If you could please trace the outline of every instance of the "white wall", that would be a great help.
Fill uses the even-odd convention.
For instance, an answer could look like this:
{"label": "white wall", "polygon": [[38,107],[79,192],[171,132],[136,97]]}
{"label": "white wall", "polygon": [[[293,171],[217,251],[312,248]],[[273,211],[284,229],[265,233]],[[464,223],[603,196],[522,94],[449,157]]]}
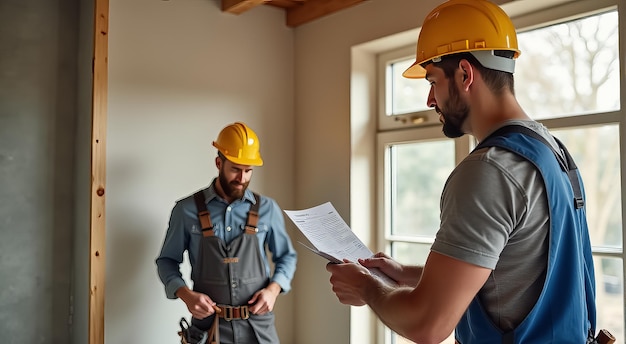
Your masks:
{"label": "white wall", "polygon": [[[167,300],[157,275],[154,261],[160,250],[171,208],[176,200],[206,186],[217,173],[214,164],[216,152],[211,143],[226,124],[240,119],[250,125],[259,136],[265,165],[255,169],[251,188],[274,198],[285,208],[292,208],[294,201],[294,150],[293,31],[284,25],[284,13],[267,5],[239,16],[221,12],[217,0],[111,0],[110,5],[109,63],[109,104],[107,146],[107,274],[105,316],[105,342],[112,344],[133,342],[162,343],[177,343],[178,319],[189,314],[181,300]],[[279,335],[286,343],[293,343],[293,294],[279,297],[276,308]]]}

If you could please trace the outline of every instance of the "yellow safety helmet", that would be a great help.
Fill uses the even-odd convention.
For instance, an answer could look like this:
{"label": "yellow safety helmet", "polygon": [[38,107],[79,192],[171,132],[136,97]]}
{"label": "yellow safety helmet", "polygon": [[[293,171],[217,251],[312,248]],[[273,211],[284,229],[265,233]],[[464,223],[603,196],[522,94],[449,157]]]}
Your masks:
{"label": "yellow safety helmet", "polygon": [[260,153],[260,144],[257,136],[253,130],[243,123],[239,122],[235,122],[222,129],[218,136],[217,140],[212,143],[214,147],[230,161],[236,164],[255,166],[262,166],[263,162]]}
{"label": "yellow safety helmet", "polygon": [[[514,73],[515,59],[520,55],[515,28],[510,18],[499,6],[486,0],[449,0],[436,7],[425,19],[418,38],[416,53],[416,60],[402,75],[407,78],[423,78],[426,74],[423,64],[430,61],[438,62],[442,56],[470,51],[485,68]],[[497,56],[493,51],[511,51],[513,56]]]}

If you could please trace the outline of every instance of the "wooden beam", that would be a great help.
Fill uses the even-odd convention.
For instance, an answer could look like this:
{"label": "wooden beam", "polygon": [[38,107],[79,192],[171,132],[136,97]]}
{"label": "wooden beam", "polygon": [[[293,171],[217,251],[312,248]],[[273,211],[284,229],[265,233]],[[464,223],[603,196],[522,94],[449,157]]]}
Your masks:
{"label": "wooden beam", "polygon": [[270,0],[222,0],[222,11],[235,14],[240,14],[252,8],[265,3]]}
{"label": "wooden beam", "polygon": [[288,9],[287,8],[286,21],[287,26],[291,27],[295,27],[317,19],[321,17],[363,2],[367,0],[308,0],[301,5]]}
{"label": "wooden beam", "polygon": [[302,5],[307,0],[271,0],[266,3],[266,4],[272,6],[283,9],[286,9]]}
{"label": "wooden beam", "polygon": [[105,274],[105,240],[105,210],[106,136],[108,81],[108,56],[109,0],[94,0],[94,12],[92,102],[91,162],[90,237],[89,277],[90,281],[89,306],[89,344],[104,344],[104,332]]}

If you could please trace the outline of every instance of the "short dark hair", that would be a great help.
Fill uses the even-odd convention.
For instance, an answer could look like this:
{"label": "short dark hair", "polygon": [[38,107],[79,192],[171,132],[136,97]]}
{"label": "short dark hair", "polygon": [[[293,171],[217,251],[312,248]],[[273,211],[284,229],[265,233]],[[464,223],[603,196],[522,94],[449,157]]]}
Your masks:
{"label": "short dark hair", "polygon": [[443,69],[445,76],[449,79],[453,77],[458,68],[459,62],[463,59],[467,60],[476,68],[480,71],[483,79],[487,85],[493,92],[498,94],[502,92],[506,89],[510,90],[512,94],[515,94],[514,87],[514,78],[512,73],[486,68],[469,52],[467,52],[443,56],[440,62],[431,62],[437,67]]}
{"label": "short dark hair", "polygon": [[225,162],[227,159],[224,154],[222,154],[219,150],[218,152],[218,156],[222,162]]}

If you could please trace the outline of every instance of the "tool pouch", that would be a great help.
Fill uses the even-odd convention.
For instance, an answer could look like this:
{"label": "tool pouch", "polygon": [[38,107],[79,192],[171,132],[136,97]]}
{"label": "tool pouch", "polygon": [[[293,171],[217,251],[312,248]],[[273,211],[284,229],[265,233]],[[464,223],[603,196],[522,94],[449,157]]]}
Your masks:
{"label": "tool pouch", "polygon": [[601,329],[596,337],[590,342],[593,344],[611,344],[615,343],[616,339],[609,331],[605,329]]}
{"label": "tool pouch", "polygon": [[185,318],[181,318],[179,323],[181,330],[177,333],[181,338],[181,344],[207,344],[207,342],[209,335],[206,331],[201,330],[194,326],[189,324]]}

